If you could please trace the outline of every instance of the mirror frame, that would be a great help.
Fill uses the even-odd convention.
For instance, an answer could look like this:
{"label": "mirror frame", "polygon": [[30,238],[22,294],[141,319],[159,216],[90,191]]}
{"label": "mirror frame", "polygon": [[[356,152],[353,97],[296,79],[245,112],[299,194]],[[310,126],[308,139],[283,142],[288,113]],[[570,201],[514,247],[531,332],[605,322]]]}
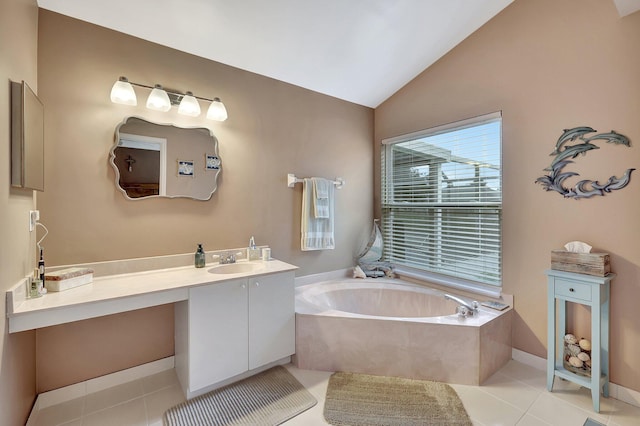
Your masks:
{"label": "mirror frame", "polygon": [[[147,199],[160,198],[167,198],[171,199],[178,198],[185,198],[200,201],[209,201],[218,187],[218,177],[222,169],[221,163],[221,159],[218,152],[218,140],[209,128],[202,126],[190,126],[192,127],[179,126],[173,123],[157,123],[138,116],[127,116],[116,127],[114,139],[114,143],[110,151],[110,163],[115,172],[115,183],[116,187],[125,197],[125,199],[134,201]],[[187,130],[205,130],[213,140],[213,148],[211,152],[220,160],[220,166],[215,170],[213,170],[213,187],[207,198],[197,198],[187,195],[151,195],[133,198],[129,196],[125,189],[120,186],[120,171],[115,162],[116,155],[115,151],[120,145],[120,131],[121,127],[127,124],[130,119],[136,119],[152,125],[170,127]],[[202,154],[206,156],[209,152]],[[125,131],[123,134],[127,134]]]}

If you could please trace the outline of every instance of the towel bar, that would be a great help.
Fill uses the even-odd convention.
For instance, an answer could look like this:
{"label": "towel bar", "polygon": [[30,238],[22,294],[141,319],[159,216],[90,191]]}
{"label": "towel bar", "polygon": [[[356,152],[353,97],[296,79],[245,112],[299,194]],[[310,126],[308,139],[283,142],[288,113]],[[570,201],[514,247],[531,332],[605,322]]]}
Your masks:
{"label": "towel bar", "polygon": [[[293,188],[296,183],[302,183],[303,179],[298,178],[293,174],[289,173],[288,175],[287,173],[287,185],[289,188]],[[344,179],[340,177],[336,177],[334,181],[330,181],[335,185],[336,189],[342,189],[345,183]]]}

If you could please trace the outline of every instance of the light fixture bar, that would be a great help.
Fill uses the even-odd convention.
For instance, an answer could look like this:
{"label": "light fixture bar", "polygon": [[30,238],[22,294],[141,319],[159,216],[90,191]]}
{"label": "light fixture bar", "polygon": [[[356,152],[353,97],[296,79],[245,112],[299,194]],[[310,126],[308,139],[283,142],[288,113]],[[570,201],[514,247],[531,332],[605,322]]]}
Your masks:
{"label": "light fixture bar", "polygon": [[[206,118],[218,121],[223,121],[227,119],[227,114],[226,109],[220,98],[214,97],[213,99],[197,96],[190,92],[183,93],[172,89],[167,89],[157,84],[153,86],[129,81],[126,77],[122,76],[113,86],[111,98],[112,102],[129,105],[135,105],[135,93],[131,86],[135,86],[151,90],[150,98],[159,95],[158,90],[162,91],[168,96],[170,104],[168,108],[165,106],[161,109],[149,106],[150,104],[149,99],[147,102],[147,108],[164,111],[168,111],[171,106],[179,106],[179,113],[186,115],[195,116],[200,115],[199,104],[196,108],[197,100],[207,101],[211,103]],[[133,101],[129,100],[126,104],[122,99],[115,96],[113,91],[125,84],[128,86],[133,94]],[[186,104],[190,104],[188,108]]]}
{"label": "light fixture bar", "polygon": [[[178,100],[178,104],[180,99],[186,95],[186,93],[183,93],[170,89],[163,88],[167,94],[172,95],[179,97]],[[152,90],[155,87],[142,84],[129,81],[128,81],[131,85],[148,89]],[[205,101],[212,102],[216,99],[220,99],[218,98],[211,99],[202,97],[192,94],[190,95],[194,97],[197,99]]]}

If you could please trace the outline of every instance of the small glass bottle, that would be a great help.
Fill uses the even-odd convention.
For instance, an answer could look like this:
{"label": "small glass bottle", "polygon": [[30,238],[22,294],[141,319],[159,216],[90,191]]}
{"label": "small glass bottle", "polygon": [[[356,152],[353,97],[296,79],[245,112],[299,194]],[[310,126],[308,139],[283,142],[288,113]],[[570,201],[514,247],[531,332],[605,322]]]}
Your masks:
{"label": "small glass bottle", "polygon": [[34,272],[33,277],[31,280],[31,285],[29,297],[32,298],[37,298],[42,296],[43,282],[39,278],[39,270],[35,268]]}
{"label": "small glass bottle", "polygon": [[203,249],[202,244],[198,244],[198,246],[197,250],[195,254],[195,267],[197,268],[201,268],[205,267],[205,254]]}

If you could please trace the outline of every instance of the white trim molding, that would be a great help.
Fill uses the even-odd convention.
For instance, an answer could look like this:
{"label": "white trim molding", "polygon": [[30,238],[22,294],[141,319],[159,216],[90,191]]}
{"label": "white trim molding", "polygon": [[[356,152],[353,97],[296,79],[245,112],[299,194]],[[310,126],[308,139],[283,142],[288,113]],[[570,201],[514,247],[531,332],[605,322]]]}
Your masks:
{"label": "white trim molding", "polygon": [[[640,392],[630,389],[628,389],[623,386],[610,382],[609,387],[609,397],[613,398],[637,407],[640,407]],[[539,357],[514,348],[512,350],[512,359],[540,370],[546,371],[547,362],[546,358]]]}
{"label": "white trim molding", "polygon": [[35,426],[37,423],[37,416],[39,411],[48,407],[62,403],[113,387],[159,373],[171,369],[175,368],[175,360],[173,356],[155,361],[95,378],[89,380],[39,394],[29,416],[26,426]]}

